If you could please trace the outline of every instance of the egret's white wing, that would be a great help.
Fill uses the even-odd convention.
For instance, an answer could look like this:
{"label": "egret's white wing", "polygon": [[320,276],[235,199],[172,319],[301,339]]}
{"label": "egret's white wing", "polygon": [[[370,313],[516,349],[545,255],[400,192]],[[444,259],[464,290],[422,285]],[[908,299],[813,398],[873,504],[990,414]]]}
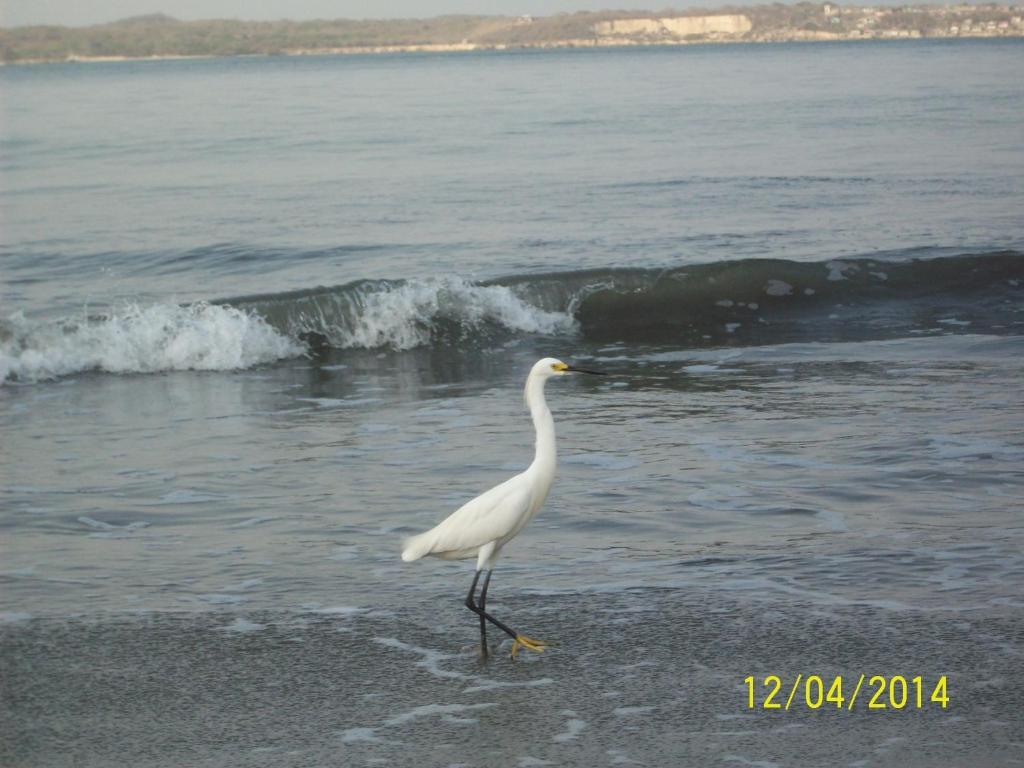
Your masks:
{"label": "egret's white wing", "polygon": [[470,554],[483,545],[502,538],[515,530],[518,524],[529,512],[532,499],[532,492],[526,477],[520,474],[498,485],[465,504],[434,528],[409,540],[403,550],[403,560],[414,560],[427,554],[460,553]]}

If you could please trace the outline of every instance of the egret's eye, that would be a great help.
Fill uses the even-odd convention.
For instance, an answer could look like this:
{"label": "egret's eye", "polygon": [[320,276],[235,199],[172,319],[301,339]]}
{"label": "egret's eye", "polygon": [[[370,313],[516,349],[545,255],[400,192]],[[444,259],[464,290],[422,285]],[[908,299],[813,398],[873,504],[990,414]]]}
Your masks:
{"label": "egret's eye", "polygon": [[559,368],[558,364],[553,364],[552,363],[551,368],[553,371],[557,371],[560,369]]}

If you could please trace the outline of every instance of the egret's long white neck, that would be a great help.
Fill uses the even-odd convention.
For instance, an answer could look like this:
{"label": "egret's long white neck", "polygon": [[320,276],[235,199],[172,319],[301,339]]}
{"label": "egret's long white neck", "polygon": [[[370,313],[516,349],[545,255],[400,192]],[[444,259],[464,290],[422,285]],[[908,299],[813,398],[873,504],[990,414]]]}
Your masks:
{"label": "egret's long white neck", "polygon": [[555,469],[557,457],[554,422],[544,396],[545,377],[531,375],[526,382],[525,397],[526,403],[530,410],[536,433],[535,457],[530,469],[534,471],[553,476]]}

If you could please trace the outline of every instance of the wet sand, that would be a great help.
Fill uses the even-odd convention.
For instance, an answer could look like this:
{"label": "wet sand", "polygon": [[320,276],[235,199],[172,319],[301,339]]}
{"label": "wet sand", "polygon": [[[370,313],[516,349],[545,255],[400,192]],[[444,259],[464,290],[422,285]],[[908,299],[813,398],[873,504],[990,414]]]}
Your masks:
{"label": "wet sand", "polygon": [[[168,614],[97,619],[24,620],[0,626],[3,689],[0,764],[7,766],[229,766],[392,765],[404,766],[781,765],[909,766],[1014,764],[1024,759],[1020,681],[1024,676],[1022,612],[1014,607],[1000,614],[894,611],[876,607],[765,603],[671,590],[638,590],[616,595],[510,597],[493,601],[492,610],[524,632],[561,643],[542,655],[521,654],[515,663],[499,652],[484,664],[474,653],[475,623],[457,599],[400,610]],[[860,674],[948,676],[950,704],[946,711],[926,701],[924,710],[868,711],[863,697],[852,712],[826,705],[815,711],[794,704],[789,711],[748,711],[745,676],[844,675],[851,686]]]}

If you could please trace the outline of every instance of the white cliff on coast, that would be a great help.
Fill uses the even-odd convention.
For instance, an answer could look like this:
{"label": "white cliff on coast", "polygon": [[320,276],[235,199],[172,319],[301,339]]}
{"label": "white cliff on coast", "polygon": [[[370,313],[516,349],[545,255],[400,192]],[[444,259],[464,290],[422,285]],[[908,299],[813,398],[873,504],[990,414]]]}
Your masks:
{"label": "white cliff on coast", "polygon": [[747,16],[740,14],[654,18],[633,18],[604,21],[595,24],[593,28],[596,35],[603,37],[635,36],[639,35],[684,38],[689,36],[740,35],[749,32],[753,26],[751,21]]}

